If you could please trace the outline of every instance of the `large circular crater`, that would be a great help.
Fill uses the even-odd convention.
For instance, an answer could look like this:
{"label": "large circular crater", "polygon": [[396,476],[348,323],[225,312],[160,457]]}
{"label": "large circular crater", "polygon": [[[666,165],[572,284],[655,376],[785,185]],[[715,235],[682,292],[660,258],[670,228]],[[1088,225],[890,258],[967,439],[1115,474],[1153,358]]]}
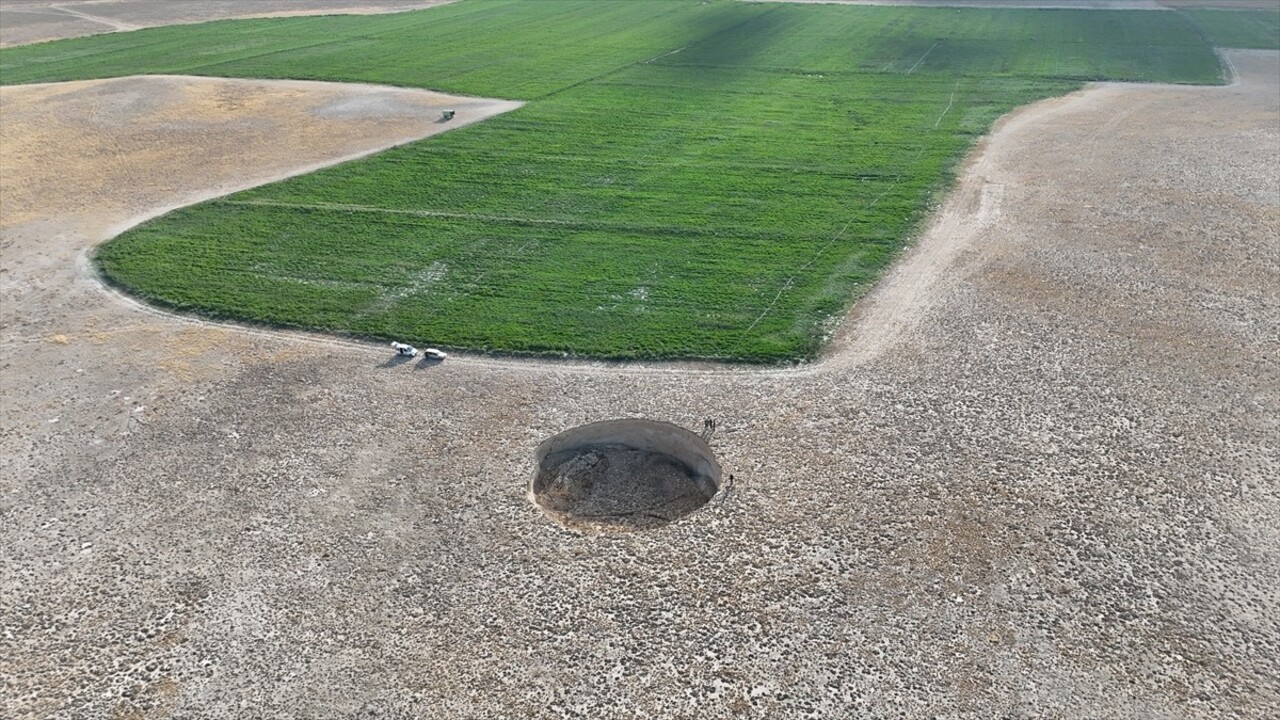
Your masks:
{"label": "large circular crater", "polygon": [[643,419],[616,419],[588,424],[559,433],[540,444],[536,450],[537,470],[530,489],[534,503],[555,521],[570,528],[596,531],[649,529],[666,525],[702,507],[714,496],[720,487],[721,469],[708,445],[701,436],[673,424]]}

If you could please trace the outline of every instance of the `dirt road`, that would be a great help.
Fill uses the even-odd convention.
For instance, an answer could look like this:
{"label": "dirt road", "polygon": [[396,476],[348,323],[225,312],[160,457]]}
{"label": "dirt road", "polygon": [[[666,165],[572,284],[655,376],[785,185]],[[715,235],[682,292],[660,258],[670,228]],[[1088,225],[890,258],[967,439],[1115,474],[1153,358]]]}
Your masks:
{"label": "dirt road", "polygon": [[[45,123],[84,143],[0,142],[6,225],[0,232],[0,368],[4,403],[0,442],[0,701],[7,717],[699,717],[1273,717],[1280,713],[1280,530],[1280,368],[1273,352],[1280,333],[1280,54],[1232,53],[1242,82],[1227,88],[1102,85],[1021,111],[988,140],[930,231],[848,321],[826,362],[806,370],[764,372],[546,364],[465,358],[395,364],[386,349],[201,324],[141,310],[109,293],[75,265],[85,250],[134,218],[227,186],[223,168],[275,174],[315,164],[320,108],[350,106],[304,92],[254,96],[219,108],[220,80],[188,93],[176,79],[153,90],[136,79],[37,90],[39,102],[5,101],[5,131],[37,139]],[[584,422],[631,415],[700,427],[707,416],[720,420],[712,445],[737,484],[696,513],[661,530],[617,536],[579,536],[550,523],[525,497],[539,441]],[[264,142],[275,163],[256,165]]]}

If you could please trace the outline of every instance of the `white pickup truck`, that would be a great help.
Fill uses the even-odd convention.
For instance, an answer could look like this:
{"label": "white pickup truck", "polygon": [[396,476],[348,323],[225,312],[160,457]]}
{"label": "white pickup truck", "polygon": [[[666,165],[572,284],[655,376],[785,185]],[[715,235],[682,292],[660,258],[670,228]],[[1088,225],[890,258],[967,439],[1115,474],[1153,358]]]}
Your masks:
{"label": "white pickup truck", "polygon": [[[396,342],[392,342],[391,347],[396,351],[399,356],[412,357],[417,356],[419,351],[413,346],[405,343]],[[424,358],[440,360],[447,358],[447,353],[441,350],[434,348],[426,348],[421,352]]]}

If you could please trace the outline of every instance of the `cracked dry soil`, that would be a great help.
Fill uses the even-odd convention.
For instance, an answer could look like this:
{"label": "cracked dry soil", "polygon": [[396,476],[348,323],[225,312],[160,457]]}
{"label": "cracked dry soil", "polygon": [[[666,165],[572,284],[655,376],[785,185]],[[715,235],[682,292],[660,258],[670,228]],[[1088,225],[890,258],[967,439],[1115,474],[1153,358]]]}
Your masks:
{"label": "cracked dry soil", "polygon": [[[67,216],[34,194],[33,218],[3,229],[0,468],[0,697],[5,717],[780,718],[1270,718],[1280,715],[1280,459],[1280,375],[1275,350],[1280,331],[1280,54],[1232,52],[1242,81],[1226,88],[1104,85],[1016,112],[984,143],[931,230],[853,313],[824,363],[798,371],[526,363],[461,357],[439,365],[383,367],[386,349],[174,319],[121,302],[74,268],[76,255],[141,210],[118,200],[129,185],[105,185]],[[543,438],[575,425],[610,417],[649,417],[692,427],[716,417],[715,453],[737,486],[682,521],[647,533],[583,536],[554,525],[525,498],[532,451]],[[4,176],[69,175],[76,162],[18,166],[4,155]],[[159,146],[176,139],[159,126],[144,128]]]}

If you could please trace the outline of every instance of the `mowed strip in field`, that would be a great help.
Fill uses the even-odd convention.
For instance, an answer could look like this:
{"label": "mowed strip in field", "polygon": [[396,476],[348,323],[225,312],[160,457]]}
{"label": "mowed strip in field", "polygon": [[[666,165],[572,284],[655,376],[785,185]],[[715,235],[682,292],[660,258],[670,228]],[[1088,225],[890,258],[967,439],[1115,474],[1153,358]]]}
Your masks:
{"label": "mowed strip in field", "polygon": [[1205,83],[1220,81],[1222,69],[1195,26],[1178,13],[882,8],[748,4],[675,0],[469,0],[410,15],[224,22],[67,41],[0,52],[0,75],[6,83],[158,72],[370,81],[531,100],[527,107],[500,118],[369,158],[173,213],[129,232],[100,249],[99,260],[113,281],[159,303],[218,316],[479,349],[624,358],[696,357],[774,362],[811,356],[842,309],[890,262],[976,137],[1011,108],[1100,78]]}

